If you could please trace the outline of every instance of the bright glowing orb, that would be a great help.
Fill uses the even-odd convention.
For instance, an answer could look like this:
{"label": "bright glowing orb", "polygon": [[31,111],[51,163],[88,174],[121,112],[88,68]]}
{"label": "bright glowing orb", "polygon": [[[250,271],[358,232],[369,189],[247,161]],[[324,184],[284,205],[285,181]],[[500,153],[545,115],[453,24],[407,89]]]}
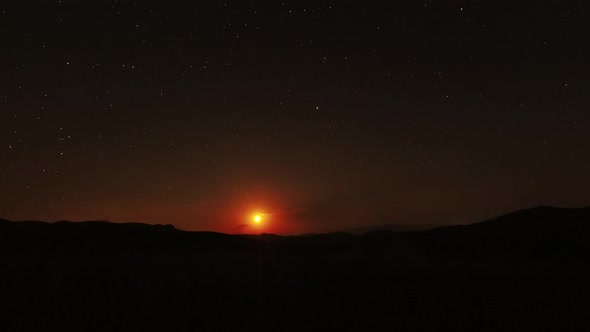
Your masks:
{"label": "bright glowing orb", "polygon": [[258,214],[257,214],[253,216],[253,221],[256,223],[260,223],[262,220],[262,215]]}

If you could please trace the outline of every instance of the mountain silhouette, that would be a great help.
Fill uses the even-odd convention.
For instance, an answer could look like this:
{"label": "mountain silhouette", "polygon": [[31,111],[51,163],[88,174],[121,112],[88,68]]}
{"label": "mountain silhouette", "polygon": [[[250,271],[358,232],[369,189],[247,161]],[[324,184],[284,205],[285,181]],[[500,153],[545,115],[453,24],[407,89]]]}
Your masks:
{"label": "mountain silhouette", "polygon": [[373,231],[380,230],[399,232],[414,231],[419,231],[431,229],[443,226],[445,226],[440,224],[418,224],[414,225],[410,224],[382,224],[384,225],[379,225],[364,227],[360,227],[348,229],[344,230],[343,232],[360,235]]}
{"label": "mountain silhouette", "polygon": [[294,248],[311,249],[348,246],[352,247],[365,246],[384,249],[398,248],[400,243],[414,246],[417,251],[473,255],[478,254],[523,254],[539,257],[590,258],[590,210],[590,208],[561,208],[540,206],[534,208],[516,211],[485,221],[468,225],[446,226],[424,225],[412,226],[388,225],[354,229],[352,233],[342,232],[293,236],[283,236],[268,234],[246,236],[209,232],[190,232],[179,230],[171,225],[154,225],[139,223],[115,223],[103,221],[70,222],[62,221],[51,223],[36,221],[13,222],[0,218],[0,250],[74,250],[81,251],[88,250],[111,251],[123,250],[148,251],[188,249],[202,247],[233,249],[252,248],[262,243],[280,248]]}
{"label": "mountain silhouette", "polygon": [[6,220],[0,220],[0,250],[45,251],[65,251],[74,250],[78,252],[112,252],[123,251],[152,252],[172,250],[193,249],[205,246],[228,249],[235,248],[240,248],[252,241],[246,238],[221,233],[209,232],[188,232],[176,229],[173,225],[168,225],[136,223],[116,223],[104,221],[85,221],[81,222],[59,221],[51,223],[38,221],[25,221],[13,222]]}
{"label": "mountain silhouette", "polygon": [[481,254],[514,254],[532,256],[539,258],[555,258],[559,256],[564,259],[588,259],[590,246],[590,208],[560,208],[545,206],[540,206],[534,208],[517,211],[482,222],[468,225],[442,227],[415,234],[414,239],[430,250],[462,252],[470,255]]}
{"label": "mountain silhouette", "polygon": [[154,225],[97,221],[81,222],[0,221],[0,331],[74,330],[79,331],[157,331],[246,330],[299,331],[303,330],[374,331],[501,331],[582,330],[589,325],[590,276],[590,208],[568,209],[542,206],[514,212],[475,224],[441,227],[420,231],[396,231],[376,229],[357,235],[344,232],[298,236],[258,235],[232,235],[210,232],[190,232],[177,229],[170,225]]}

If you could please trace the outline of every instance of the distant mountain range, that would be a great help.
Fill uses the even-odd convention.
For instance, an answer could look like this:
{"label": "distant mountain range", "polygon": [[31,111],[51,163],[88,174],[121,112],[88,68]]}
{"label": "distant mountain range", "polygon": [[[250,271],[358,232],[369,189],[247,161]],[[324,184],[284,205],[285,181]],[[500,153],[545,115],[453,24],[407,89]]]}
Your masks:
{"label": "distant mountain range", "polygon": [[511,213],[476,224],[430,228],[425,230],[389,225],[343,232],[294,236],[262,235],[232,235],[209,232],[190,232],[179,230],[170,225],[150,225],[137,223],[77,222],[0,221],[0,331],[120,331],[135,330],[222,331],[261,330],[284,331],[318,330],[355,331],[541,331],[545,330],[580,331],[590,326],[589,310],[590,288],[590,208],[566,209],[542,206]]}
{"label": "distant mountain range", "polygon": [[372,231],[379,230],[383,230],[395,232],[420,231],[431,229],[439,227],[447,226],[449,225],[435,224],[419,224],[415,225],[405,224],[382,224],[384,225],[379,225],[364,227],[360,227],[343,230],[344,232],[357,235],[361,235]]}
{"label": "distant mountain range", "polygon": [[516,255],[546,259],[568,259],[575,258],[590,259],[590,208],[559,208],[547,206],[540,206],[534,208],[516,211],[487,221],[468,225],[443,227],[416,233],[411,237],[423,248],[429,248],[431,252],[436,251],[459,253],[467,255]]}
{"label": "distant mountain range", "polygon": [[441,253],[467,255],[514,254],[539,257],[567,257],[590,258],[590,208],[579,208],[575,209],[541,206],[514,212],[489,220],[474,224],[455,226],[425,225],[388,225],[351,229],[344,232],[295,236],[281,236],[269,234],[245,236],[208,232],[191,232],[179,230],[171,225],[151,225],[139,223],[114,223],[102,221],[73,222],[61,221],[50,223],[35,221],[24,221],[16,222],[0,219],[0,251],[20,250],[25,251],[40,250],[108,252],[117,251],[143,251],[147,252],[197,248],[240,249],[253,249],[263,242],[278,248],[293,248],[309,246],[334,247],[356,247],[361,246],[385,250],[399,248],[400,244],[411,247],[409,251],[430,254]]}

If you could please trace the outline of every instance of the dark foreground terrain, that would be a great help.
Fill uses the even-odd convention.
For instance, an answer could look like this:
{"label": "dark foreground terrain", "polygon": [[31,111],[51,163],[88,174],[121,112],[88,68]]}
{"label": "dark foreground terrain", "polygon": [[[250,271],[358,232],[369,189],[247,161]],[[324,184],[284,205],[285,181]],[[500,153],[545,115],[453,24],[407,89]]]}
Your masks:
{"label": "dark foreground terrain", "polygon": [[416,232],[373,231],[360,236],[342,233],[298,237],[260,236],[234,236],[212,233],[178,231],[171,226],[93,222],[79,223],[61,222],[53,223],[0,221],[0,331],[234,331],[239,330],[268,331],[492,331],[507,330],[530,331],[580,331],[590,329],[590,209],[563,209],[540,207],[513,213],[493,220],[467,226],[456,226]]}

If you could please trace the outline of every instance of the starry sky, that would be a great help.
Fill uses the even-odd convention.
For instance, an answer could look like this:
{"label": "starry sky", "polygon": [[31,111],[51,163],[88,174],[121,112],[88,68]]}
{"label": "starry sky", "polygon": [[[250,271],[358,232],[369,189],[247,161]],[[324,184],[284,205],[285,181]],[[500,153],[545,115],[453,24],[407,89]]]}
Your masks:
{"label": "starry sky", "polygon": [[255,232],[247,222],[253,212],[263,213],[268,221],[263,231],[281,233],[323,232],[379,224],[473,223],[511,210],[543,204],[574,207],[590,205],[590,44],[588,40],[590,5],[580,1],[115,1],[1,1],[0,10],[0,217],[9,219],[133,221],[170,224],[186,230],[209,230],[233,233]]}

